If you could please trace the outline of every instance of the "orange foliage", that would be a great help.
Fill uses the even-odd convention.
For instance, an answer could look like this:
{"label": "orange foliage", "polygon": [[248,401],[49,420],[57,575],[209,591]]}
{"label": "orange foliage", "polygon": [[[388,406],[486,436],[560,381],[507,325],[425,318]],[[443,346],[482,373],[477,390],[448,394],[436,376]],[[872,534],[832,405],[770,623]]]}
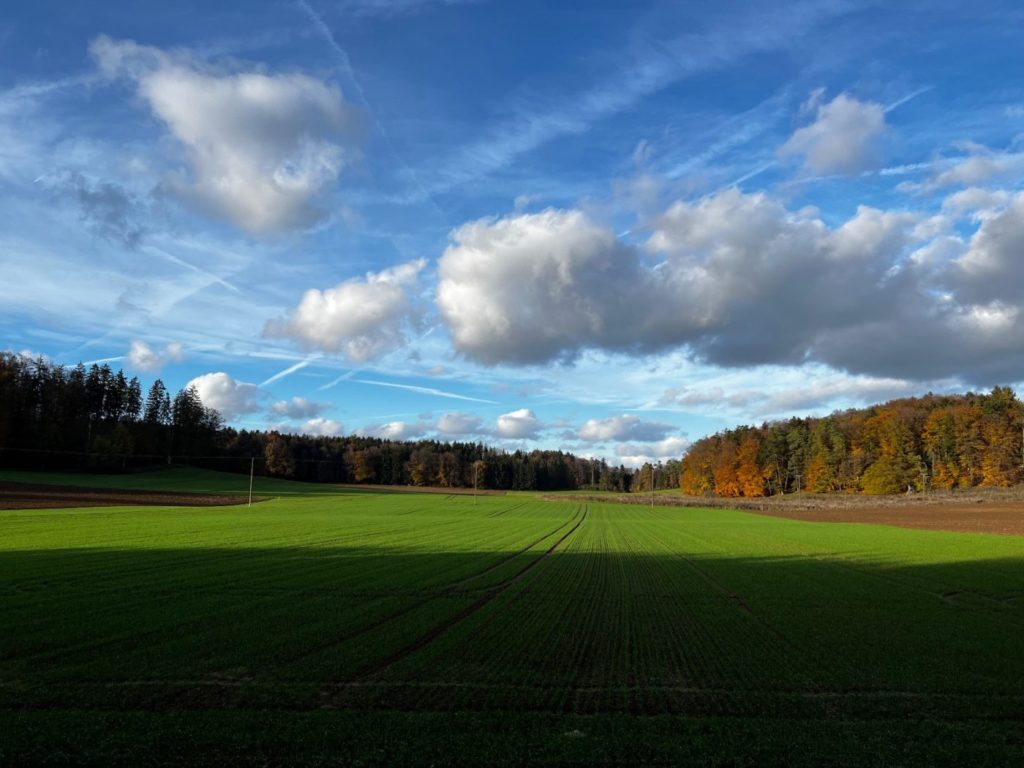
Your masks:
{"label": "orange foliage", "polygon": [[759,497],[764,495],[765,482],[763,473],[758,463],[758,458],[760,446],[760,440],[755,432],[751,431],[744,438],[740,445],[737,457],[737,482],[742,495],[748,497]]}
{"label": "orange foliage", "polygon": [[741,495],[741,490],[737,470],[737,455],[735,443],[731,440],[725,439],[721,444],[717,461],[713,471],[715,493],[719,496],[728,497],[737,497]]}

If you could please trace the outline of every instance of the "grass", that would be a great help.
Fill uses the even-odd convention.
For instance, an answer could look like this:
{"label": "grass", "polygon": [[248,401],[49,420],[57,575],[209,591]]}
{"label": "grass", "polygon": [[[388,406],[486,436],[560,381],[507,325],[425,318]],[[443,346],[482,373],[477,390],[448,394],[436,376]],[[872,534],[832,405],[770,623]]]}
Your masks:
{"label": "grass", "polygon": [[[29,763],[164,764],[394,764],[653,763],[835,765],[1018,765],[1024,757],[1024,541],[1018,538],[793,521],[733,511],[497,497],[343,493],[281,481],[282,496],[250,508],[130,508],[0,511],[0,734],[0,765]],[[148,475],[151,489],[214,491],[229,480],[192,470]],[[53,482],[85,485],[77,476],[59,476]]]}

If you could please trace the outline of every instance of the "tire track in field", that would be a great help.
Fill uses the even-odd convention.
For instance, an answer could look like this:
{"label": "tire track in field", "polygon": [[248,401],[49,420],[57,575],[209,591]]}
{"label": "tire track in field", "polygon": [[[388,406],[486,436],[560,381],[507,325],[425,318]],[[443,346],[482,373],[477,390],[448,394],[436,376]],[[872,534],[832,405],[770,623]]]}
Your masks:
{"label": "tire track in field", "polygon": [[[322,643],[304,648],[302,652],[280,662],[275,666],[279,668],[302,661],[314,655],[356,638],[398,619],[420,608],[435,599],[459,595],[459,588],[494,571],[511,560],[528,552],[542,542],[554,535],[573,522],[581,514],[578,507],[574,515],[551,531],[543,535],[522,549],[506,556],[479,572],[442,586],[422,599],[350,631]],[[547,556],[545,552],[535,563]]]}
{"label": "tire track in field", "polygon": [[[815,656],[769,621],[753,611],[743,596],[725,585],[701,567],[691,558],[681,553],[677,554],[683,562],[717,592],[725,597],[740,611],[748,616],[759,626],[777,639],[781,644],[805,659],[812,662],[811,667],[816,669]],[[812,676],[806,667],[801,674],[814,693],[823,693],[825,689],[816,676]],[[687,531],[686,536],[706,544],[707,541]]]}
{"label": "tire track in field", "polygon": [[487,590],[480,598],[425,633],[404,647],[371,666],[364,669],[355,675],[351,682],[361,682],[377,675],[432,643],[449,630],[460,624],[485,607],[510,588],[521,581],[548,561],[552,553],[574,533],[578,530],[586,519],[589,509],[581,506],[582,515],[577,514],[579,520],[555,542],[538,558],[525,566],[514,575]]}

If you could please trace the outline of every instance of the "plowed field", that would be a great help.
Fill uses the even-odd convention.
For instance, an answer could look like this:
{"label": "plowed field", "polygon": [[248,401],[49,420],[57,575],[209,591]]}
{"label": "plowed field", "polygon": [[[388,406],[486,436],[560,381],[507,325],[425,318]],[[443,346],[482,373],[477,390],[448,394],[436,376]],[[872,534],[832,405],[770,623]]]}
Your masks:
{"label": "plowed field", "polygon": [[235,496],[158,491],[123,490],[66,486],[54,486],[7,481],[0,481],[0,509],[34,509],[124,506],[219,506],[243,504],[248,502],[248,496]]}

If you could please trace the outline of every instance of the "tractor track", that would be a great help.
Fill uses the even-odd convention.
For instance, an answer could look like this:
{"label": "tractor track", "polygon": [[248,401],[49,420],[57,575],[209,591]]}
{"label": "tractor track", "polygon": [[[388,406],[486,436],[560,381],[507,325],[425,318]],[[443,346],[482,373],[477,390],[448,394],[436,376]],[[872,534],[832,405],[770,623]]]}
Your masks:
{"label": "tractor track", "polygon": [[550,556],[582,525],[587,516],[589,509],[582,506],[582,516],[577,512],[578,519],[575,524],[556,541],[538,558],[529,563],[514,575],[490,588],[478,599],[402,648],[356,674],[350,682],[358,682],[365,681],[382,673],[399,662],[429,645],[451,629],[460,624],[487,606],[511,587],[524,579],[548,561]]}

